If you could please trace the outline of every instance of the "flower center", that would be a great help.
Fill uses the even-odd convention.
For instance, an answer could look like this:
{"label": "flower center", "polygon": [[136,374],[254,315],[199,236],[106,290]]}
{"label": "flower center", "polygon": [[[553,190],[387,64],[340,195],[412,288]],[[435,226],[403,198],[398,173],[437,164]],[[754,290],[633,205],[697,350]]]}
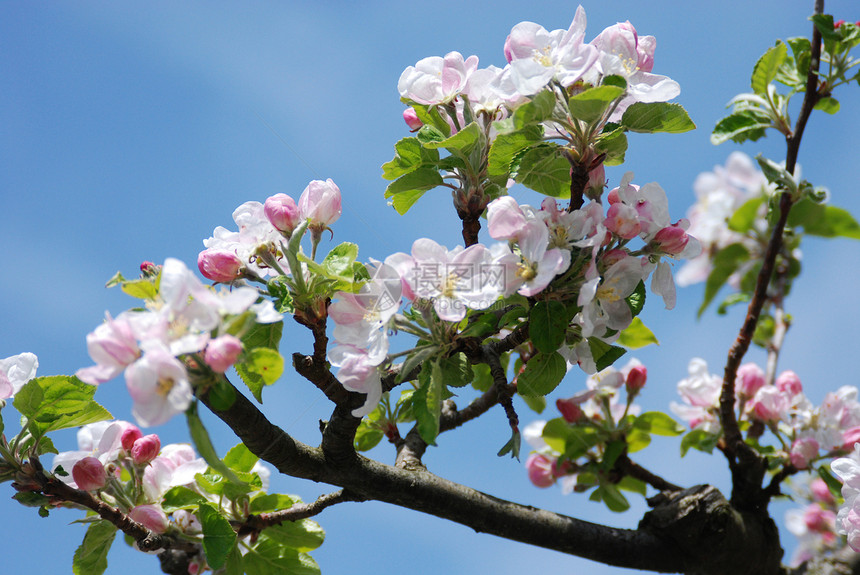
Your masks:
{"label": "flower center", "polygon": [[543,66],[546,67],[552,67],[553,63],[550,55],[551,53],[551,47],[548,45],[539,50],[535,49],[533,52],[532,58]]}
{"label": "flower center", "polygon": [[157,394],[162,397],[166,397],[172,389],[175,383],[173,379],[169,378],[159,378],[157,382],[156,389]]}
{"label": "flower center", "polygon": [[528,262],[522,262],[518,264],[516,272],[516,276],[521,278],[527,282],[532,280],[537,277],[537,273],[536,266]]}

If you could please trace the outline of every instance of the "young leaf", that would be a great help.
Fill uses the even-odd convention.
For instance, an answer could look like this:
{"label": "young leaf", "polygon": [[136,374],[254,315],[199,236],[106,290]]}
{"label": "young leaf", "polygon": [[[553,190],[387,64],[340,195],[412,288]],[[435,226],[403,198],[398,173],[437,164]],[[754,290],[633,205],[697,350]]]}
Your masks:
{"label": "young leaf", "polygon": [[438,362],[425,363],[419,378],[420,387],[413,393],[413,409],[416,419],[419,433],[423,440],[430,445],[436,445],[435,440],[439,432],[441,412],[441,406],[445,389],[444,382]]}
{"label": "young leaf", "polygon": [[513,121],[516,129],[521,129],[533,124],[538,124],[548,119],[551,115],[556,103],[555,97],[553,93],[545,90],[538,93],[530,100],[517,107],[513,115]]}
{"label": "young leaf", "polygon": [[612,102],[624,94],[624,88],[608,85],[602,85],[584,91],[569,98],[569,105],[572,116],[590,125],[602,117],[609,107]]}
{"label": "young leaf", "polygon": [[570,196],[570,164],[559,152],[559,146],[554,144],[543,144],[529,149],[520,160],[516,177],[516,181],[535,191],[551,197],[565,198]]}
{"label": "young leaf", "polygon": [[395,156],[393,159],[382,166],[383,172],[383,178],[387,180],[393,180],[422,166],[427,165],[433,165],[439,158],[439,153],[437,150],[424,148],[416,137],[403,138],[395,144]]}
{"label": "young leaf", "polygon": [[526,364],[525,370],[519,374],[517,390],[521,396],[544,396],[553,391],[563,379],[566,373],[566,363],[563,357],[558,352],[547,353],[536,353]]}
{"label": "young leaf", "polygon": [[483,134],[481,129],[476,122],[472,122],[452,136],[438,141],[430,141],[422,144],[425,148],[432,149],[444,148],[453,151],[458,151],[464,154],[468,154],[480,140]]}
{"label": "young leaf", "polygon": [[679,104],[660,102],[649,103],[637,102],[628,107],[622,117],[621,124],[630,131],[642,133],[654,133],[658,132],[675,133],[683,133],[697,128],[683,107]]}
{"label": "young leaf", "polygon": [[711,144],[718,145],[730,140],[741,143],[747,140],[756,141],[765,135],[765,130],[773,125],[773,120],[765,111],[758,108],[746,108],[741,110],[737,110],[717,123],[710,138]]}
{"label": "young leaf", "polygon": [[27,418],[30,431],[34,436],[39,437],[50,431],[82,426],[91,423],[112,419],[111,414],[103,407],[92,399],[97,387],[83,383],[75,376],[49,376],[34,378],[24,385],[14,398],[13,404],[18,411]]}
{"label": "young leaf", "polygon": [[318,523],[310,519],[303,519],[296,521],[288,521],[272,527],[267,528],[265,532],[268,537],[284,546],[293,548],[301,552],[307,552],[318,548],[325,541],[325,532]]}
{"label": "young leaf", "polygon": [[745,233],[752,228],[758,216],[759,210],[766,200],[766,196],[762,195],[748,200],[737,209],[728,221],[728,226],[730,230],[740,233]]}
{"label": "young leaf", "polygon": [[118,529],[108,521],[100,520],[90,524],[81,545],[77,548],[74,554],[72,570],[74,575],[102,575],[108,567],[107,556]]}
{"label": "young leaf", "polygon": [[662,412],[647,412],[638,416],[633,423],[633,427],[648,432],[658,435],[669,436],[675,436],[683,434],[686,429],[668,415]]}
{"label": "young leaf", "polygon": [[520,130],[507,133],[501,133],[494,139],[490,148],[488,159],[488,175],[493,176],[503,176],[509,174],[512,160],[524,150],[542,141],[543,129],[540,125],[533,125]]}
{"label": "young leaf", "polygon": [[210,503],[200,503],[196,514],[201,524],[203,535],[203,547],[209,567],[217,570],[223,566],[236,541],[236,534],[228,520]]}
{"label": "young leaf", "polygon": [[550,354],[556,351],[564,341],[568,323],[565,306],[557,301],[538,301],[529,312],[529,333],[537,350],[546,354]]}
{"label": "young leaf", "polygon": [[414,191],[420,191],[424,192],[434,188],[442,184],[443,180],[436,168],[422,167],[403,175],[389,185],[385,192],[385,198],[389,198],[400,193]]}
{"label": "young leaf", "polygon": [[787,57],[787,45],[781,41],[777,41],[776,45],[767,50],[763,56],[759,59],[755,65],[751,79],[751,86],[754,92],[761,96],[767,96],[767,85],[773,81],[776,76],[777,72]]}
{"label": "young leaf", "polygon": [[592,337],[587,340],[594,359],[596,364],[597,371],[601,371],[610,366],[627,352],[625,349],[605,343],[601,340]]}
{"label": "young leaf", "polygon": [[651,330],[642,321],[639,317],[634,317],[630,325],[620,332],[617,342],[618,344],[629,349],[637,349],[651,344],[655,344],[659,345],[659,341]]}
{"label": "young leaf", "polygon": [[394,195],[391,201],[392,205],[399,215],[403,215],[407,213],[412,206],[425,194],[427,190],[408,190],[410,191],[401,192]]}
{"label": "young leaf", "polygon": [[700,317],[705,310],[731,275],[739,268],[741,264],[748,260],[750,256],[749,252],[746,247],[741,244],[732,244],[717,252],[713,259],[714,266],[707,279],[705,289],[704,299],[696,315]]}

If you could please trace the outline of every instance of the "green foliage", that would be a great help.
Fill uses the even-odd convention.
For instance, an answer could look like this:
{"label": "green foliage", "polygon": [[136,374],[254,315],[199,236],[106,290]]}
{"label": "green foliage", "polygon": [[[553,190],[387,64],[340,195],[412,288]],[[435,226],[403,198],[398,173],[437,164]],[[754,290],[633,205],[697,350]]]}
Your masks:
{"label": "green foliage", "polygon": [[102,575],[108,567],[107,556],[117,533],[117,528],[108,521],[101,520],[90,523],[82,543],[76,550],[74,554],[72,570],[74,575]]}
{"label": "green foliage", "polygon": [[637,349],[652,344],[659,344],[658,340],[654,334],[642,321],[639,317],[634,317],[630,325],[620,332],[617,342],[620,345],[629,349]]}
{"label": "green foliage", "polygon": [[649,133],[663,132],[670,133],[683,133],[697,128],[683,107],[679,104],[659,102],[650,103],[636,102],[626,109],[622,117],[621,125],[632,132]]}
{"label": "green foliage", "polygon": [[305,552],[313,550],[319,547],[325,541],[325,533],[321,526],[316,522],[310,519],[302,519],[297,521],[286,521],[282,524],[266,528],[265,532],[267,536],[281,545],[295,549],[300,552]]}
{"label": "green foliage", "polygon": [[710,454],[716,446],[721,436],[720,434],[715,434],[709,433],[702,429],[693,429],[682,438],[680,449],[683,458],[689,450],[691,448]]}
{"label": "green foliage", "polygon": [[256,575],[320,575],[320,569],[316,562],[307,554],[280,544],[264,533],[253,547],[242,557],[245,573]]}
{"label": "green foliage", "polygon": [[38,438],[51,431],[81,426],[92,423],[112,419],[112,415],[103,407],[92,399],[97,386],[87,385],[74,376],[49,376],[34,378],[24,385],[14,398],[13,405],[27,420],[26,427],[33,436]]}
{"label": "green foliage", "polygon": [[621,87],[609,85],[601,85],[587,90],[571,97],[568,102],[571,114],[575,118],[588,124],[592,124],[603,117],[613,102],[624,94],[625,90]]}
{"label": "green foliage", "polygon": [[214,569],[219,569],[226,563],[227,557],[233,548],[236,541],[237,535],[228,521],[212,503],[202,503],[198,506],[196,514],[201,524],[203,535],[203,547],[208,565]]}
{"label": "green foliage", "polygon": [[430,445],[436,445],[435,440],[439,432],[441,413],[441,407],[446,391],[441,369],[437,361],[424,363],[418,379],[419,385],[412,397],[413,410],[416,420],[418,431],[423,440]]}
{"label": "green foliage", "polygon": [[638,416],[633,423],[633,427],[652,434],[666,436],[675,436],[683,434],[686,429],[668,415],[662,412],[645,412]]}
{"label": "green foliage", "polygon": [[569,198],[571,181],[570,174],[570,163],[561,153],[561,148],[555,143],[545,143],[529,148],[520,158],[516,170],[516,181],[535,191],[551,197],[562,198]]}
{"label": "green foliage", "polygon": [[768,90],[768,85],[775,79],[780,68],[787,58],[787,45],[781,41],[777,41],[776,45],[767,50],[763,56],[759,59],[755,65],[751,79],[751,89],[757,94],[763,96],[767,96]]}
{"label": "green foliage", "polygon": [[505,176],[510,173],[513,160],[527,149],[541,142],[543,134],[543,128],[539,125],[532,125],[519,130],[498,134],[491,144],[488,160],[488,175],[493,176]]}
{"label": "green foliage", "polygon": [[730,276],[738,270],[742,264],[749,260],[750,254],[746,247],[741,244],[731,244],[718,252],[713,258],[713,268],[706,281],[705,292],[703,301],[699,308],[697,315],[700,317]]}
{"label": "green foliage", "polygon": [[532,342],[538,351],[546,354],[550,354],[556,351],[564,341],[569,320],[565,306],[559,301],[538,301],[529,312],[529,331]]}
{"label": "green foliage", "polygon": [[513,114],[513,122],[515,129],[519,130],[531,125],[540,123],[550,118],[554,109],[556,104],[555,95],[550,91],[544,90],[532,97],[533,98],[517,107]]}
{"label": "green foliage", "polygon": [[161,506],[164,511],[169,514],[181,509],[190,510],[196,508],[199,504],[207,502],[204,496],[184,486],[175,486],[168,490],[163,496]]}
{"label": "green foliage", "polygon": [[517,376],[517,392],[523,396],[545,396],[554,390],[566,375],[566,363],[563,357],[558,353],[554,351],[550,353],[543,353],[539,352],[532,356],[526,364],[524,371]]}
{"label": "green foliage", "polygon": [[710,138],[711,144],[718,145],[730,140],[740,144],[746,141],[756,141],[765,135],[765,130],[773,125],[773,120],[767,112],[759,108],[750,107],[737,110],[717,122]]}
{"label": "green foliage", "polygon": [[587,339],[594,360],[595,360],[597,371],[601,371],[606,368],[612,365],[621,357],[626,353],[626,349],[608,344],[599,339],[593,337]]}
{"label": "green foliage", "polygon": [[262,390],[264,386],[271,385],[279,379],[283,373],[284,367],[284,359],[278,351],[267,347],[258,347],[245,353],[242,360],[234,365],[236,371],[259,403],[262,403]]}

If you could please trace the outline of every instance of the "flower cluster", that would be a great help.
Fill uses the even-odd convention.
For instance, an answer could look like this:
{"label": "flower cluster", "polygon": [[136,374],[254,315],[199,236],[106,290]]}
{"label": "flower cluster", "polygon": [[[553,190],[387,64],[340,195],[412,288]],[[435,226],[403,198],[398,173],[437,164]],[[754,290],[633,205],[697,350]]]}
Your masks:
{"label": "flower cluster", "polygon": [[187,408],[193,396],[188,371],[182,358],[194,356],[196,365],[207,365],[213,372],[222,373],[237,360],[242,351],[241,336],[249,317],[258,323],[280,322],[281,318],[269,300],[258,301],[260,294],[256,288],[245,287],[216,291],[201,282],[180,260],[168,258],[157,276],[157,291],[153,288],[154,295],[146,301],[147,309],[126,311],[114,318],[107,314],[105,322],[87,336],[87,349],[96,365],[79,370],[76,375],[84,382],[97,385],[114,378],[124,371],[128,389],[134,401],[133,413],[139,424],[145,426],[159,425]]}
{"label": "flower cluster", "polygon": [[816,477],[800,488],[795,486],[795,500],[801,499],[809,502],[802,508],[792,509],[786,512],[785,523],[788,530],[798,538],[798,544],[790,564],[795,567],[815,557],[819,557],[844,545],[837,533],[837,515],[838,509],[836,499],[822,478]]}
{"label": "flower cluster", "polygon": [[[616,121],[633,102],[666,102],[681,93],[678,84],[669,78],[652,73],[656,41],[653,36],[640,36],[629,22],[619,23],[605,29],[589,43],[585,42],[586,14],[580,5],[568,30],[548,30],[532,22],[522,22],[512,29],[504,45],[504,54],[508,64],[503,68],[494,67],[478,68],[478,56],[463,57],[459,52],[452,52],[443,57],[428,57],[405,69],[398,82],[398,91],[403,99],[422,105],[437,105],[445,108],[453,132],[463,126],[465,115],[496,120],[507,116],[506,107],[512,108],[524,100],[554,85],[573,90],[576,84],[599,85],[606,76],[619,76],[627,82],[627,93],[612,113],[609,121]],[[421,122],[411,109],[403,116],[412,129],[420,128]]]}
{"label": "flower cluster", "polygon": [[[737,405],[742,421],[765,426],[778,436],[784,448],[777,455],[798,470],[810,468],[814,462],[824,457],[848,451],[860,437],[860,404],[857,387],[845,386],[827,394],[820,406],[814,406],[804,393],[800,378],[792,371],[783,371],[768,385],[763,369],[749,362],[739,368],[736,381]],[[672,402],[670,409],[681,418],[687,421],[692,429],[700,429],[709,434],[719,434],[720,430],[718,413],[722,378],[708,372],[706,361],[695,357],[689,364],[689,376],[678,383],[678,391],[684,403]]]}

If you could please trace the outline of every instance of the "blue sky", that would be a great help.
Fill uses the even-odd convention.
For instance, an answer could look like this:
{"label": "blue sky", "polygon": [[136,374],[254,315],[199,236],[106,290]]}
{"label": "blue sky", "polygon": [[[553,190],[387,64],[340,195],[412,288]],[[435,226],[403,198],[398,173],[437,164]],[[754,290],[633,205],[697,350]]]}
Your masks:
{"label": "blue sky", "polygon": [[[118,270],[132,277],[141,261],[177,257],[193,265],[203,240],[220,224],[232,228],[231,213],[240,203],[283,192],[298,196],[309,180],[332,177],[344,193],[344,215],[335,227],[335,240],[358,242],[364,259],[406,250],[422,235],[453,247],[461,239],[449,196],[440,190],[427,194],[410,214],[399,216],[384,204],[380,165],[393,156],[393,143],[407,134],[396,86],[401,71],[421,58],[454,50],[479,56],[482,65],[503,65],[502,45],[511,27],[524,19],[551,29],[568,27],[576,5],[559,2],[476,1],[466,4],[447,1],[431,3],[229,3],[225,2],[57,3],[0,2],[0,194],[3,218],[0,260],[0,358],[31,350],[40,357],[40,375],[70,373],[90,363],[83,340],[108,310],[115,314],[134,305],[128,297],[102,286]],[[626,166],[608,171],[611,184],[633,169],[638,183],[657,181],[668,191],[673,218],[681,217],[694,199],[691,185],[697,174],[723,162],[733,148],[782,160],[785,146],[775,137],[743,146],[711,146],[708,134],[732,96],[748,89],[753,62],[777,39],[809,34],[812,2],[727,1],[716,4],[664,1],[585,2],[589,40],[614,22],[630,20],[640,33],[658,37],[655,72],[677,79],[683,90],[678,98],[700,129],[683,135],[631,135]],[[614,574],[627,572],[471,532],[460,526],[380,503],[335,506],[319,518],[329,539],[314,555],[324,572],[511,573],[548,569]],[[813,402],[843,384],[858,384],[853,342],[838,339],[859,323],[855,287],[860,281],[860,243],[806,241],[803,274],[788,305],[795,319],[780,366],[798,372]],[[639,501],[628,515],[614,515],[581,498],[530,487],[520,463],[494,456],[507,432],[503,415],[493,412],[462,430],[445,435],[425,459],[431,471],[498,496],[613,525],[634,527],[646,507]],[[649,367],[649,381],[641,402],[648,409],[666,409],[691,357],[704,357],[718,373],[741,320],[740,312],[694,320],[702,287],[680,290],[678,308],[668,313],[654,300],[643,316],[662,344],[635,354]],[[70,572],[72,554],[84,534],[75,512],[58,512],[46,520],[8,499],[13,490],[4,485],[0,547],[6,571]],[[804,177],[831,190],[833,203],[860,215],[855,167],[860,107],[855,89],[842,92],[843,111],[835,117],[813,116],[800,157]],[[264,406],[272,420],[308,444],[318,441],[317,420],[328,417],[329,407],[317,391],[293,373],[264,393]],[[680,461],[677,440],[665,438],[642,453],[642,463],[681,485],[711,482],[725,489],[728,477],[723,458],[692,454]],[[158,573],[157,560],[130,552],[117,541],[107,574]],[[119,418],[130,419],[130,402],[121,379],[104,385],[95,396]],[[277,478],[273,488],[311,500],[332,488]],[[828,0],[826,10],[849,21],[859,19],[855,2]],[[311,348],[308,333],[288,328],[284,353]],[[167,441],[187,441],[183,421],[154,429]],[[235,442],[223,425],[209,418],[210,428],[222,451]],[[557,395],[569,395],[581,388],[583,377],[572,372]],[[533,191],[515,190],[520,202],[540,203]],[[71,449],[75,438],[70,433],[57,438],[59,449]],[[391,449],[381,446],[372,455],[384,461],[394,460]],[[536,418],[519,405],[523,422]]]}

